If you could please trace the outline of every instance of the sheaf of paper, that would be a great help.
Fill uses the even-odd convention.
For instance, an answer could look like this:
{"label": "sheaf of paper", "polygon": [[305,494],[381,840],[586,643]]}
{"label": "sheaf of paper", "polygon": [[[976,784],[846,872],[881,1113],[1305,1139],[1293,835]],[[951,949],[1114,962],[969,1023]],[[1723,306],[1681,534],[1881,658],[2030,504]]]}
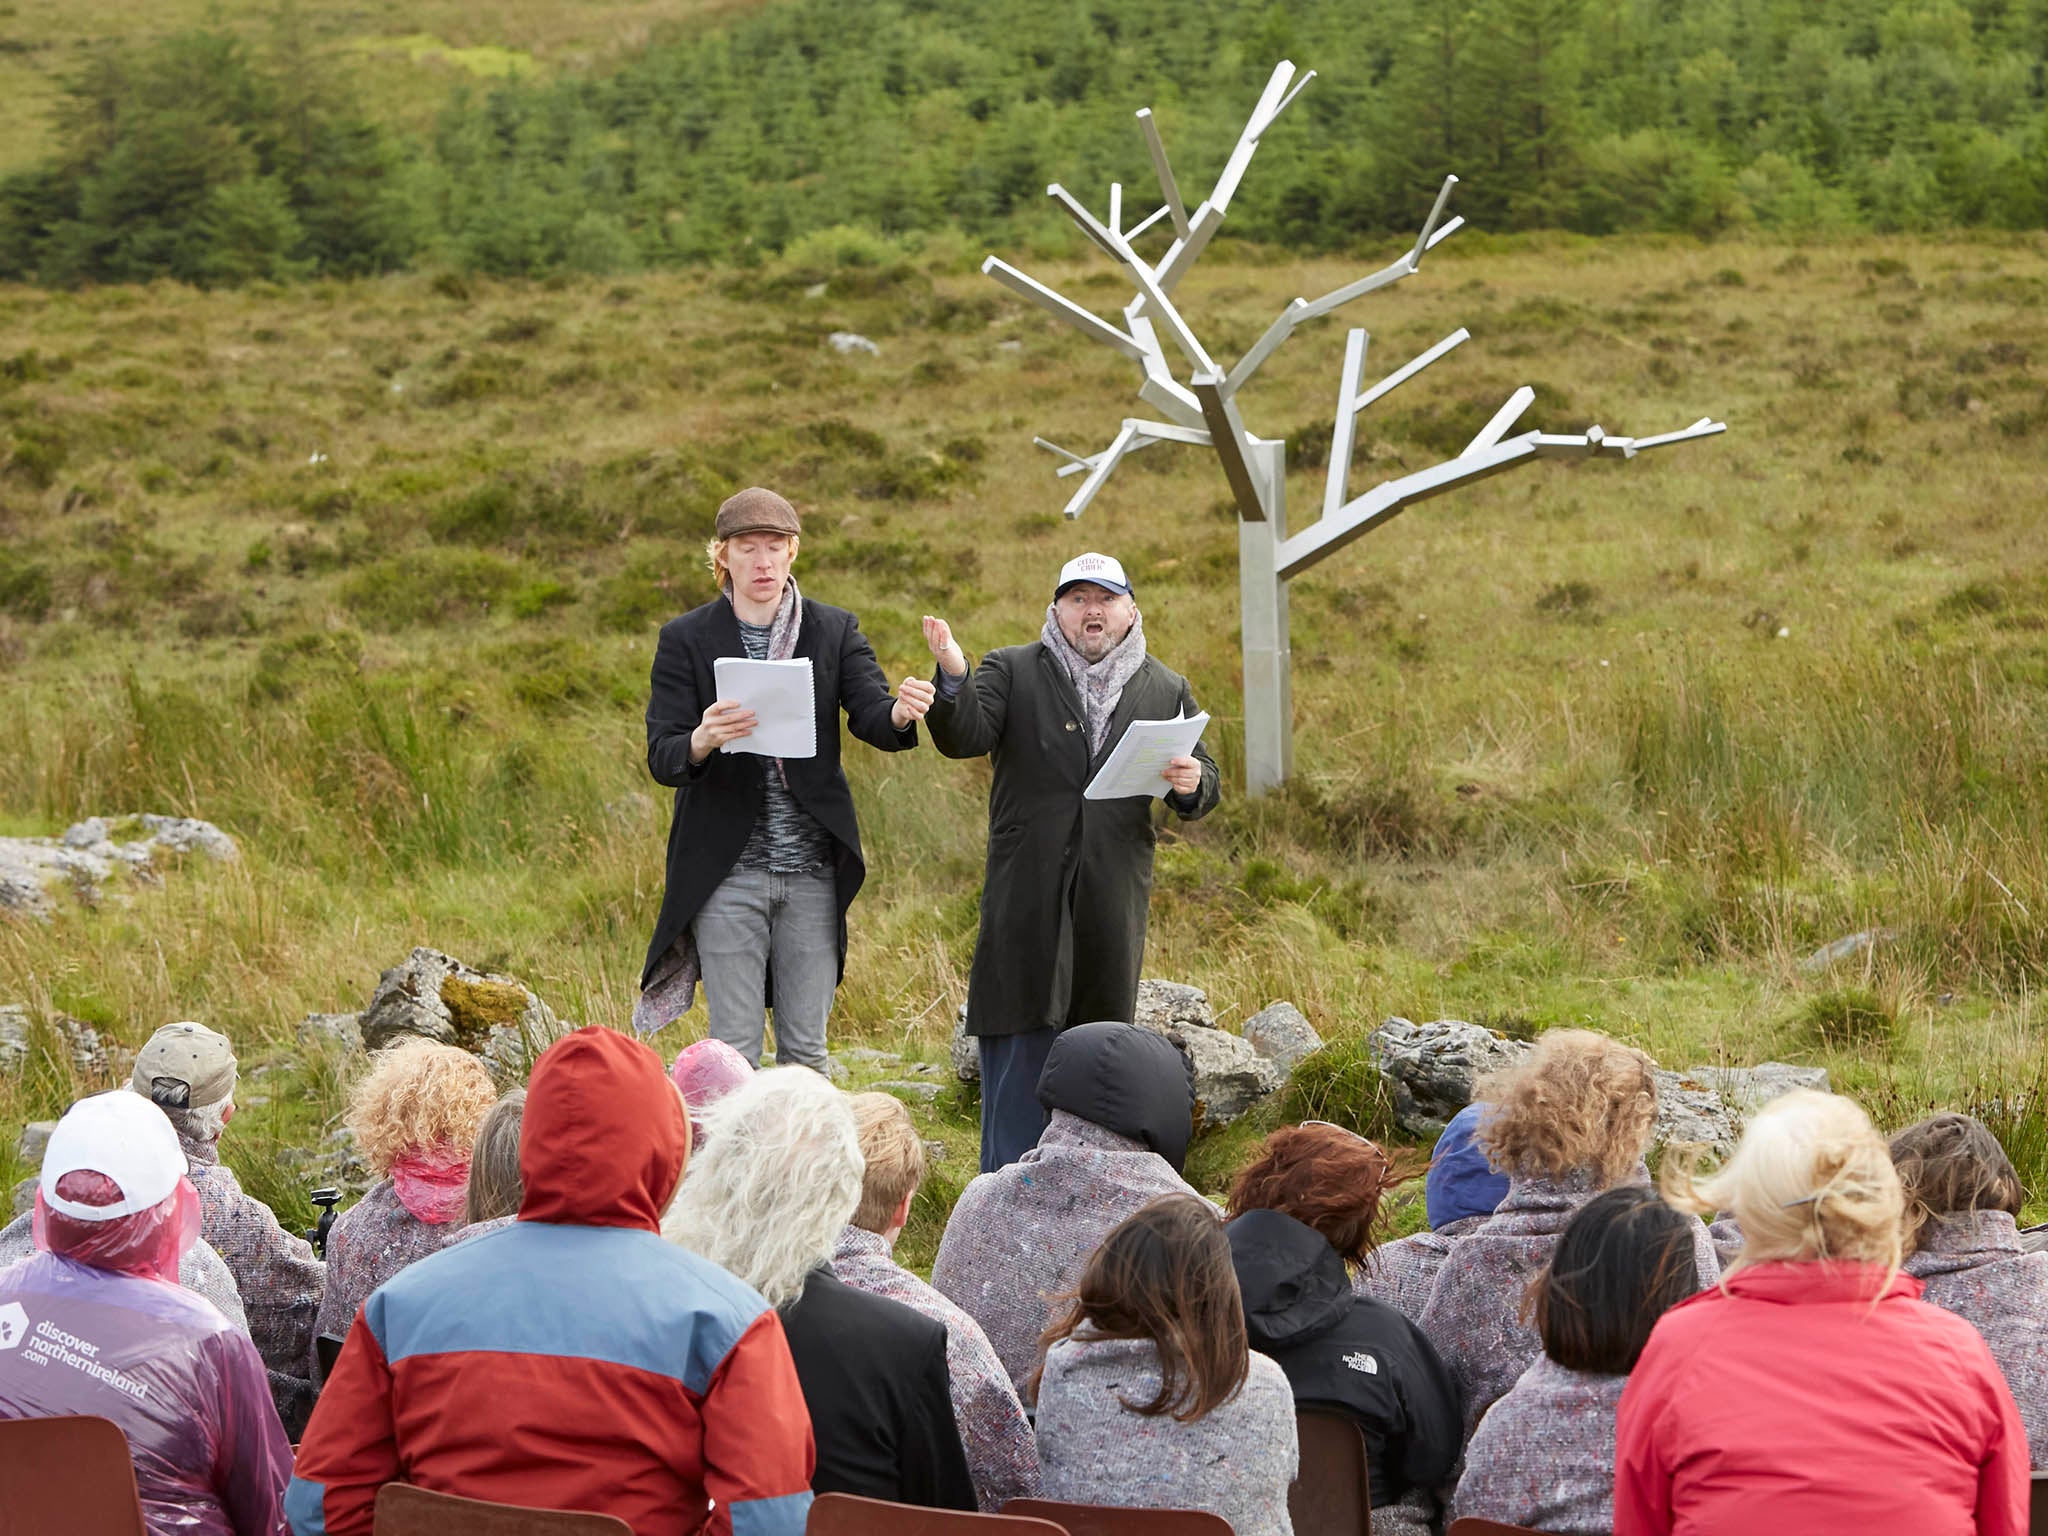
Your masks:
{"label": "sheaf of paper", "polygon": [[808,658],[757,661],[745,658],[722,657],[714,659],[714,677],[719,700],[741,703],[756,715],[757,723],[749,736],[724,743],[722,752],[745,753],[784,758],[808,758],[816,756],[816,723],[812,664]]}
{"label": "sheaf of paper", "polygon": [[1133,721],[1083,793],[1085,798],[1100,800],[1138,796],[1161,797],[1173,791],[1163,772],[1172,758],[1192,755],[1211,717],[1205,712],[1164,721]]}

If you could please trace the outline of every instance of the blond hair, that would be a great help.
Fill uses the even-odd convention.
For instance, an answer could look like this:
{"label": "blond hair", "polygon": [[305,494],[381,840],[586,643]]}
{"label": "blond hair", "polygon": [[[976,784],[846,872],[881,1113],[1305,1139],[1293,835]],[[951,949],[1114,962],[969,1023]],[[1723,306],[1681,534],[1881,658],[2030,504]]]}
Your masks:
{"label": "blond hair", "polygon": [[1709,1177],[1696,1176],[1688,1158],[1680,1158],[1664,1171],[1664,1193],[1675,1206],[1701,1215],[1727,1210],[1735,1216],[1744,1240],[1741,1253],[1728,1272],[1766,1261],[1861,1261],[1899,1268],[1905,1241],[1905,1195],[1887,1146],[1859,1105],[1846,1097],[1800,1089],[1773,1100],[1748,1125],[1733,1155]]}
{"label": "blond hair", "polygon": [[1562,1029],[1545,1033],[1521,1062],[1486,1076],[1475,1085],[1474,1098],[1486,1105],[1475,1136],[1495,1170],[1512,1175],[1559,1178],[1582,1170],[1593,1173],[1603,1189],[1621,1180],[1645,1154],[1658,1105],[1653,1059],[1641,1051],[1592,1030]]}
{"label": "blond hair", "polygon": [[410,1035],[379,1052],[351,1094],[345,1122],[369,1168],[381,1178],[400,1157],[430,1150],[452,1153],[467,1161],[482,1123],[498,1099],[490,1073],[478,1058],[456,1047]]}
{"label": "blond hair", "polygon": [[851,1224],[871,1232],[885,1233],[901,1202],[921,1185],[926,1171],[926,1150],[906,1105],[886,1092],[867,1092],[850,1097],[865,1170],[861,1198]]}
{"label": "blond hair", "polygon": [[[731,583],[727,555],[728,539],[713,537],[707,541],[705,548],[707,567],[715,577],[715,584],[721,592]],[[792,567],[800,548],[800,534],[779,535],[789,540]]]}

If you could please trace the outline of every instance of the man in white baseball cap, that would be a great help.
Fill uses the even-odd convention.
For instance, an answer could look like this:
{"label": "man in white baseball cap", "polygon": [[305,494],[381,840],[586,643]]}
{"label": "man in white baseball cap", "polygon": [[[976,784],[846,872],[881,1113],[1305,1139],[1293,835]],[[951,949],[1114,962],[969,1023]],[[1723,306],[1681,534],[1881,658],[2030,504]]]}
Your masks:
{"label": "man in white baseball cap", "polygon": [[95,1415],[115,1422],[130,1444],[138,1489],[151,1529],[189,1531],[195,1536],[228,1536],[281,1530],[291,1453],[253,1343],[206,1300],[177,1284],[179,1259],[199,1238],[200,1208],[175,1131],[161,1110],[137,1094],[117,1090],[81,1100],[58,1122],[45,1151],[35,1207],[36,1253],[0,1271],[0,1419]]}
{"label": "man in white baseball cap", "polygon": [[[1156,833],[1150,796],[1087,800],[1083,791],[1131,722],[1199,713],[1187,680],[1148,654],[1133,584],[1118,559],[1089,551],[1064,564],[1038,640],[989,652],[972,670],[945,620],[926,615],[922,629],[939,667],[927,726],[940,753],[956,759],[991,754],[994,765],[980,927],[970,980],[967,1031],[978,1040],[982,1083],[982,1170],[994,1171],[1035,1146],[1047,1120],[1037,1096],[1038,1076],[1058,1031],[1083,1022],[1133,1020],[1146,931]],[[1219,800],[1218,770],[1201,745],[1167,764],[1165,805],[1183,821],[1205,816]]]}

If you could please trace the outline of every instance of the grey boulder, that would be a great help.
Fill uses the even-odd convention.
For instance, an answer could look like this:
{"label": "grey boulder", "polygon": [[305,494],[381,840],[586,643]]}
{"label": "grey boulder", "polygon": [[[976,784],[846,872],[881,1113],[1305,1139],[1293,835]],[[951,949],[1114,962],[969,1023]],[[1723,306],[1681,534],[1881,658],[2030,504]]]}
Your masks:
{"label": "grey boulder", "polygon": [[1303,1013],[1290,1002],[1275,1002],[1245,1022],[1242,1031],[1243,1037],[1258,1054],[1274,1064],[1284,1076],[1323,1045],[1321,1037]]}
{"label": "grey boulder", "polygon": [[551,1008],[521,982],[509,976],[481,972],[444,953],[423,947],[414,949],[406,961],[384,972],[358,1022],[364,1047],[373,1052],[408,1034],[462,1047],[482,1057],[502,1086],[522,1081],[534,1057],[565,1030]]}

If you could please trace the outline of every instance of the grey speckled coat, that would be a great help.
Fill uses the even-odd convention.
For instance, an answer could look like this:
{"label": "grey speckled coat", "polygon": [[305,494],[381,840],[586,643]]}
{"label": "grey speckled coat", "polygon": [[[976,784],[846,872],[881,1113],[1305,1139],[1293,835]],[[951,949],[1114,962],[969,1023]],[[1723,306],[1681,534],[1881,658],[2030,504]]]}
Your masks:
{"label": "grey speckled coat", "polygon": [[888,1239],[850,1224],[842,1230],[831,1261],[834,1274],[848,1286],[904,1304],[941,1323],[947,1330],[947,1361],[955,1419],[982,1512],[995,1513],[1010,1499],[1036,1496],[1040,1490],[1039,1459],[1032,1430],[1009,1376],[980,1326],[963,1310],[895,1261]]}
{"label": "grey speckled coat", "polygon": [[1434,1285],[1436,1274],[1457,1239],[1478,1229],[1491,1217],[1483,1213],[1446,1223],[1441,1229],[1420,1231],[1375,1248],[1353,1278],[1353,1292],[1388,1304],[1413,1321],[1419,1321]]}
{"label": "grey speckled coat", "polygon": [[1593,1375],[1569,1370],[1542,1355],[1485,1414],[1466,1448],[1465,1468],[1452,1502],[1451,1519],[1477,1517],[1541,1530],[1548,1536],[1609,1536],[1613,1522],[1616,1413],[1627,1375]]}
{"label": "grey speckled coat", "polygon": [[932,1285],[981,1325],[1021,1396],[1037,1360],[1037,1343],[1050,1321],[1051,1298],[1073,1287],[1086,1261],[1113,1227],[1154,1199],[1166,1195],[1195,1193],[1165,1160],[1140,1142],[1056,1109],[1037,1146],[1016,1163],[973,1179],[962,1193],[950,1217],[933,1268]]}
{"label": "grey speckled coat", "polygon": [[[248,1334],[249,1324],[233,1274],[218,1253],[202,1237],[182,1256],[178,1284],[210,1301],[236,1329]],[[0,1231],[0,1270],[35,1253],[32,1211],[19,1216]]]}
{"label": "grey speckled coat", "polygon": [[[1584,1172],[1562,1179],[1514,1177],[1498,1210],[1481,1227],[1459,1239],[1439,1269],[1436,1284],[1419,1323],[1456,1380],[1463,1401],[1467,1439],[1483,1414],[1541,1354],[1540,1338],[1520,1314],[1528,1285],[1549,1263],[1559,1237],[1580,1207],[1601,1190],[1593,1175]],[[1705,1226],[1694,1220],[1692,1225],[1699,1288],[1715,1285],[1721,1272]]]}
{"label": "grey speckled coat", "polygon": [[1228,1520],[1236,1536],[1292,1536],[1287,1493],[1299,1467],[1294,1398],[1283,1371],[1271,1359],[1253,1352],[1246,1382],[1235,1396],[1193,1423],[1181,1423],[1170,1414],[1141,1415],[1123,1404],[1149,1402],[1161,1384],[1156,1347],[1148,1340],[1100,1340],[1070,1336],[1049,1349],[1036,1409],[1044,1496],[1061,1501],[1128,1507],[1202,1509]]}
{"label": "grey speckled coat", "polygon": [[2048,1253],[2024,1251],[2014,1217],[2002,1212],[1980,1211],[1932,1220],[1920,1231],[1917,1250],[1905,1259],[1904,1272],[1924,1282],[1923,1299],[1963,1318],[1984,1337],[2011,1390],[2027,1432],[2031,1465],[2037,1472],[2048,1469]]}
{"label": "grey speckled coat", "polygon": [[326,1250],[326,1286],[317,1317],[316,1333],[345,1338],[360,1308],[374,1290],[409,1265],[458,1240],[465,1229],[459,1218],[446,1224],[429,1224],[416,1219],[403,1205],[390,1178],[372,1187],[359,1202],[339,1215],[330,1230]]}

